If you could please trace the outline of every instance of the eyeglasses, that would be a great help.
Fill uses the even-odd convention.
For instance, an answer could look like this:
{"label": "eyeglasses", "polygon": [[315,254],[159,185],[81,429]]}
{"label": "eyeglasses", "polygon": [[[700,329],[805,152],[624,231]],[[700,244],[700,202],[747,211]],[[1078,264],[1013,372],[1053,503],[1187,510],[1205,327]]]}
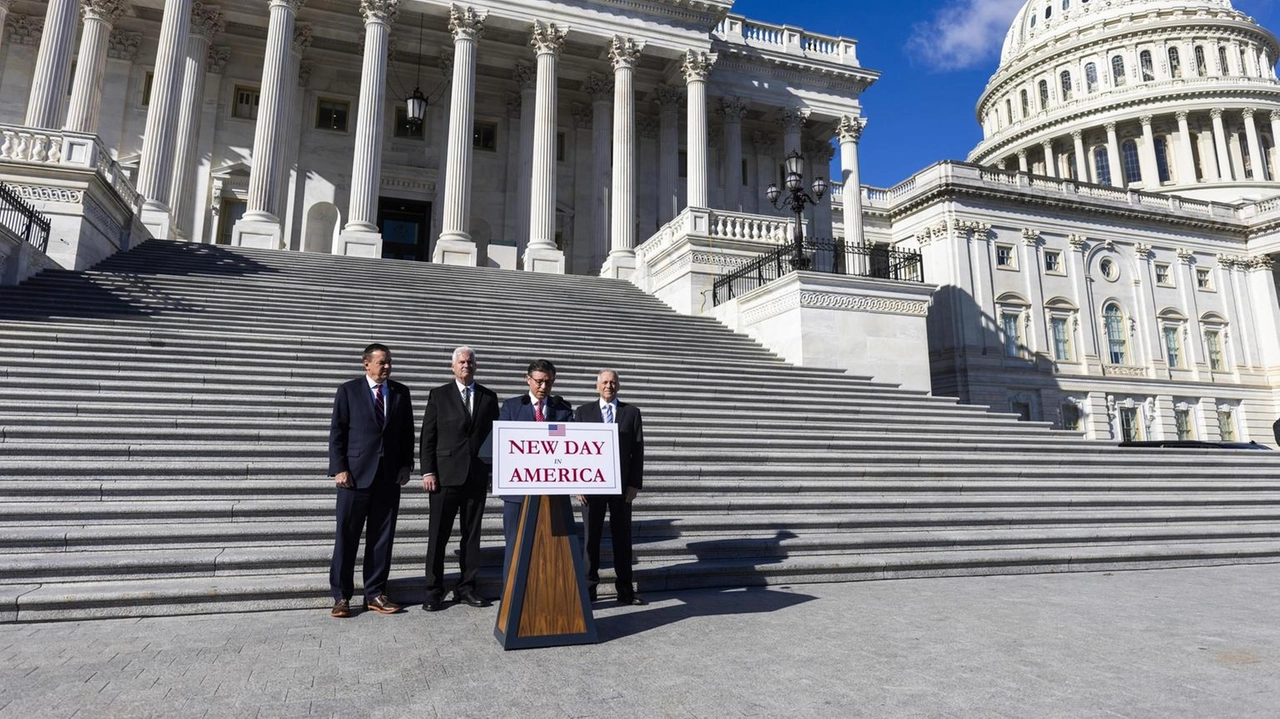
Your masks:
{"label": "eyeglasses", "polygon": [[555,377],[550,377],[543,379],[536,379],[530,376],[526,378],[530,383],[540,385],[550,385],[555,381]]}

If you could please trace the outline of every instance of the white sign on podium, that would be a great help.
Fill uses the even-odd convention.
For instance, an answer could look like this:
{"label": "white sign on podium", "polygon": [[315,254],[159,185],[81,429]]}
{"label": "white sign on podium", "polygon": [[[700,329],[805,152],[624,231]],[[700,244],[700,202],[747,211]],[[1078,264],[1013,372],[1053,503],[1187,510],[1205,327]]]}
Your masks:
{"label": "white sign on podium", "polygon": [[540,495],[621,494],[621,488],[617,425],[600,423],[540,423],[521,421],[500,421],[493,424],[492,447],[494,494],[507,496]]}

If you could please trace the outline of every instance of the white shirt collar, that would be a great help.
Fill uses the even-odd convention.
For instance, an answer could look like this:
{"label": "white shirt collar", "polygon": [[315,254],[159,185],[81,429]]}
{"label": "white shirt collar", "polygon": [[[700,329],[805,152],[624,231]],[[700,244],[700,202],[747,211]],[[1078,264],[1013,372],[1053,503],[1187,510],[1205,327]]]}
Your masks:
{"label": "white shirt collar", "polygon": [[377,382],[371,378],[366,374],[365,376],[368,386],[371,391],[376,387],[380,385],[385,385],[385,381],[383,382]]}
{"label": "white shirt collar", "polygon": [[474,392],[475,383],[473,382],[467,385],[463,385],[460,381],[455,378],[455,385],[460,393],[470,388]]}
{"label": "white shirt collar", "polygon": [[547,399],[539,400],[530,392],[528,395],[533,405],[541,405],[545,407],[547,403]]}
{"label": "white shirt collar", "polygon": [[606,401],[600,397],[598,401],[601,408],[602,409],[607,406],[612,406],[616,412],[618,404],[616,398],[611,401]]}

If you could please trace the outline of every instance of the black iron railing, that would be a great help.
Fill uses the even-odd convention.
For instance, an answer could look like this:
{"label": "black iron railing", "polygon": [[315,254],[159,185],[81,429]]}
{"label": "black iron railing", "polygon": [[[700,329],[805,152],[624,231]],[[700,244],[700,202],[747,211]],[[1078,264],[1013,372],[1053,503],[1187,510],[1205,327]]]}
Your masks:
{"label": "black iron railing", "polygon": [[41,251],[46,253],[50,229],[50,220],[35,209],[7,185],[0,183],[0,225],[7,228],[21,238]]}
{"label": "black iron railing", "polygon": [[783,245],[716,279],[713,285],[713,305],[718,305],[788,274],[799,268],[814,272],[919,282],[924,281],[921,257],[918,251],[897,249],[881,245],[848,243],[843,240],[805,239],[803,243],[805,257],[797,259],[794,244]]}

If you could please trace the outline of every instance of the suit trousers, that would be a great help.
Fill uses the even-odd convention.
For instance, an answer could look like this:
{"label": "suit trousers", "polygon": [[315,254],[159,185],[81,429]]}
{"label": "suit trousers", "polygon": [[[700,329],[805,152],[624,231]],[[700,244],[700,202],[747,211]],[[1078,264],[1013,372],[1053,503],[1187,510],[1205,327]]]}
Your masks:
{"label": "suit trousers", "polygon": [[600,549],[606,511],[608,511],[616,579],[615,586],[619,597],[625,598],[635,595],[632,580],[632,505],[626,502],[622,496],[588,495],[583,510],[583,520],[585,527],[585,552],[588,566],[587,571],[588,590],[595,590],[599,583]]}
{"label": "suit trousers", "polygon": [[366,545],[363,568],[363,592],[367,601],[384,593],[390,570],[393,542],[400,498],[400,485],[393,479],[383,476],[380,470],[378,479],[367,489],[337,487],[336,536],[330,571],[330,580],[333,599],[351,599],[354,591],[353,574],[362,531],[366,531]]}
{"label": "suit trousers", "polygon": [[487,493],[487,483],[471,481],[461,486],[444,486],[430,495],[428,554],[426,566],[426,589],[428,596],[442,597],[443,589],[443,565],[449,539],[456,517],[460,524],[460,575],[454,590],[475,590],[480,554],[481,527]]}

